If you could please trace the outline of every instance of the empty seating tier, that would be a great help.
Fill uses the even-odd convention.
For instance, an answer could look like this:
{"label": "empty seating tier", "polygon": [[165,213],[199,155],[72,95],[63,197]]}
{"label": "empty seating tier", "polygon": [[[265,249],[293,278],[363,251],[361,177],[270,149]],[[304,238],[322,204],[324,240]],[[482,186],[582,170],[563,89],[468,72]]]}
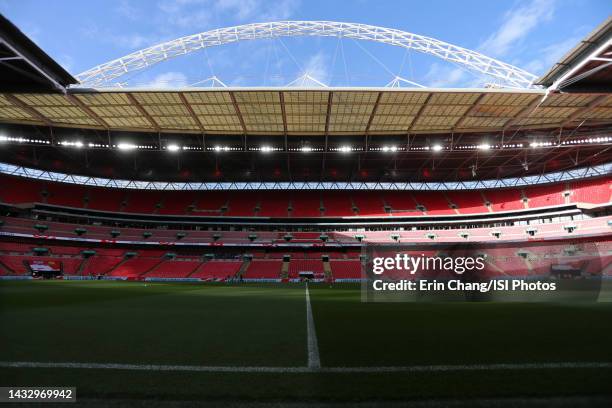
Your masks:
{"label": "empty seating tier", "polygon": [[72,184],[58,183],[0,175],[0,202],[12,204],[31,204],[36,203],[101,211],[153,215],[183,215],[249,217],[305,217],[392,216],[441,216],[511,211],[556,206],[573,203],[600,204],[610,203],[612,178],[605,178],[522,188],[450,191],[268,191],[264,193],[257,191],[170,191],[126,190],[81,186]]}

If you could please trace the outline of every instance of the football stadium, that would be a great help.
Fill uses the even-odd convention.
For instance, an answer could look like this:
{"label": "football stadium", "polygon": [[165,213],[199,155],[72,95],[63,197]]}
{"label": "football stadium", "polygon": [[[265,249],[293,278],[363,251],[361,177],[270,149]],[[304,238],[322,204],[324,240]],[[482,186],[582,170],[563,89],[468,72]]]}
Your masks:
{"label": "football stadium", "polygon": [[[0,372],[1,402],[19,402],[25,406],[74,398],[82,406],[263,406],[595,407],[612,405],[612,21],[604,16],[539,75],[476,51],[400,27],[312,19],[247,22],[153,43],[73,75],[11,20],[0,14]],[[248,44],[272,43],[291,56],[290,45],[319,47],[326,40],[340,62],[343,42],[359,47],[365,60],[379,62],[373,50],[392,48],[402,55],[420,55],[473,73],[482,81],[454,87],[428,86],[399,75],[379,85],[326,81],[307,71],[289,81],[230,83],[221,71],[192,84],[139,84],[136,75],[187,58]]]}

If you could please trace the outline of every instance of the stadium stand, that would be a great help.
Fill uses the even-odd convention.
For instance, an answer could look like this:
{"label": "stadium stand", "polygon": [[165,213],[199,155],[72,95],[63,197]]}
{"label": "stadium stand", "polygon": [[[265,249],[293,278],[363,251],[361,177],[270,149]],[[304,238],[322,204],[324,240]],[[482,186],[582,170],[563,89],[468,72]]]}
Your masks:
{"label": "stadium stand", "polygon": [[323,264],[320,260],[302,259],[293,259],[293,256],[289,265],[289,278],[297,278],[300,272],[312,272],[316,275],[319,274],[323,274],[324,270],[323,268]]}
{"label": "stadium stand", "polygon": [[611,200],[612,179],[608,178],[609,179],[585,180],[573,183],[571,183],[572,189],[571,196],[572,202],[581,203],[601,204],[610,202]]}
{"label": "stadium stand", "polygon": [[[194,208],[191,213],[195,215],[208,216],[221,215],[221,208],[227,204],[227,195],[223,192],[198,192],[196,201],[194,203]],[[178,195],[183,194],[182,193],[176,194]]]}
{"label": "stadium stand", "polygon": [[150,271],[164,261],[159,258],[150,258],[136,257],[131,259],[123,260],[106,274],[110,276],[132,278],[136,278],[141,276]]}
{"label": "stadium stand", "polygon": [[21,275],[31,274],[27,265],[31,263],[37,262],[48,263],[46,262],[56,263],[60,269],[62,269],[65,274],[72,275],[76,275],[79,267],[83,260],[78,258],[57,257],[45,256],[6,255],[1,257],[2,264],[7,267],[12,274]]}
{"label": "stadium stand", "polygon": [[82,208],[84,204],[84,200],[86,191],[81,187],[76,185],[55,183],[47,183],[43,188],[42,192],[43,196],[46,195],[46,203],[53,205],[63,206],[77,208]]}
{"label": "stadium stand", "polygon": [[123,190],[110,189],[90,188],[87,197],[87,208],[92,210],[116,212],[121,211],[125,200],[126,194]]}
{"label": "stadium stand", "polygon": [[334,279],[361,279],[361,262],[358,260],[330,260],[330,264],[332,273]]}
{"label": "stadium stand", "polygon": [[86,276],[104,275],[116,267],[123,259],[122,257],[110,256],[100,256],[96,255],[91,257],[87,259],[84,265],[81,275]]}
{"label": "stadium stand", "polygon": [[323,207],[324,209],[324,215],[329,217],[336,216],[348,216],[353,215],[352,205],[351,200],[349,196],[346,192],[325,192],[322,196]]}
{"label": "stadium stand", "polygon": [[389,207],[393,213],[400,214],[415,215],[424,213],[421,211],[417,210],[416,206],[417,204],[412,196],[407,192],[388,191],[384,193],[383,198],[385,202]]}
{"label": "stadium stand", "polygon": [[[317,191],[307,192],[270,192],[266,194],[255,192],[203,192],[181,191],[164,192],[158,191],[125,191],[114,189],[91,188],[61,183],[42,183],[27,179],[21,180],[14,177],[1,175],[0,180],[0,199],[4,202],[14,204],[46,203],[52,205],[105,211],[150,214],[215,216],[220,215],[246,217],[262,216],[269,217],[286,217],[290,207],[292,217],[320,217],[323,208],[323,216],[330,217],[354,216],[353,203],[360,216],[389,215],[384,210],[385,202],[393,215],[448,215],[489,213],[485,200],[490,202],[492,211],[499,212],[526,209],[523,198],[527,199],[527,208],[540,208],[565,204],[566,183],[530,187],[523,189],[492,189],[477,191],[385,191],[382,196],[377,192],[354,191],[350,192]],[[602,204],[610,202],[611,180],[598,179],[572,183],[568,193],[572,203]],[[225,206],[227,211],[221,212]]]}
{"label": "stadium stand", "polygon": [[290,196],[291,198],[291,217],[319,217],[321,214],[320,207],[321,209],[321,200],[319,192],[314,191],[312,192],[291,192]]}
{"label": "stadium stand", "polygon": [[482,196],[479,191],[469,192],[447,191],[446,195],[450,202],[453,204],[460,214],[476,214],[489,212],[486,206]]}
{"label": "stadium stand", "polygon": [[553,184],[555,185],[529,187],[523,190],[527,199],[529,208],[534,208],[551,206],[565,204],[563,193],[565,190],[565,184]]}
{"label": "stadium stand", "polygon": [[484,191],[483,194],[491,205],[493,212],[499,212],[520,210],[526,208],[522,200],[522,191],[518,189],[507,188],[505,189],[492,189]]}
{"label": "stadium stand", "polygon": [[282,261],[278,260],[267,260],[253,259],[250,263],[245,272],[246,273],[242,276],[246,279],[278,279],[280,276]]}
{"label": "stadium stand", "polygon": [[185,278],[194,272],[201,265],[201,261],[181,260],[168,260],[163,262],[142,276],[148,278],[154,277],[161,278]]}
{"label": "stadium stand", "polygon": [[[97,242],[114,242],[110,235],[111,231],[120,232],[120,240],[126,242],[142,242],[144,233],[148,232],[152,235],[145,240],[152,244],[166,244],[175,242],[201,244],[266,244],[281,243],[285,241],[278,238],[279,233],[273,232],[226,231],[220,232],[186,230],[187,236],[179,240],[176,235],[183,230],[165,230],[128,228],[96,227],[86,226],[87,233],[79,237]],[[364,242],[395,242],[392,236],[397,236],[401,242],[420,242],[424,241],[447,242],[469,242],[488,241],[493,237],[491,228],[487,227],[462,228],[402,231],[368,231],[361,233],[339,231],[326,233],[329,238],[327,243],[358,243],[355,235],[364,235]],[[571,236],[566,227],[570,224],[576,232],[574,235],[585,232],[594,233],[607,233],[609,228],[607,223],[612,217],[608,216],[569,222],[563,221],[551,223],[538,223],[526,226],[501,226],[494,229],[500,233],[496,240],[527,239],[533,237],[527,230],[533,230],[537,238]],[[0,229],[3,233],[20,234],[26,236],[51,239],[61,237],[73,239],[79,238],[75,232],[76,228],[84,226],[77,224],[47,222],[43,224],[49,228],[43,233],[38,232],[35,227],[41,223],[39,221],[19,218],[4,218],[4,224]],[[320,245],[319,240],[307,240],[294,242],[313,246]],[[270,253],[269,257],[283,258],[283,253]],[[433,233],[432,239],[427,237]],[[255,240],[248,238],[257,236]],[[158,256],[164,255],[162,251]]]}
{"label": "stadium stand", "polygon": [[197,192],[188,192],[188,191],[178,195],[164,195],[161,205],[157,213],[161,215],[184,215],[189,213],[190,209],[192,209],[197,199]]}
{"label": "stadium stand", "polygon": [[386,215],[384,208],[384,202],[380,195],[376,194],[372,194],[371,192],[353,191],[351,193],[351,197],[358,211],[358,215],[369,216]]}
{"label": "stadium stand", "polygon": [[288,217],[289,197],[285,193],[281,192],[269,192],[271,193],[259,195],[259,202],[260,210],[256,215],[266,217]]}
{"label": "stadium stand", "polygon": [[243,192],[230,192],[228,199],[228,209],[225,215],[228,216],[253,217],[255,214],[255,209],[257,205],[257,195],[251,193]]}
{"label": "stadium stand", "polygon": [[224,280],[235,276],[239,271],[242,265],[242,261],[216,260],[211,260],[200,265],[189,277],[194,278],[198,278],[208,280]]}
{"label": "stadium stand", "polygon": [[416,205],[416,209],[430,215],[451,215],[456,213],[450,208],[450,204],[442,192],[424,192],[416,191],[410,193]]}

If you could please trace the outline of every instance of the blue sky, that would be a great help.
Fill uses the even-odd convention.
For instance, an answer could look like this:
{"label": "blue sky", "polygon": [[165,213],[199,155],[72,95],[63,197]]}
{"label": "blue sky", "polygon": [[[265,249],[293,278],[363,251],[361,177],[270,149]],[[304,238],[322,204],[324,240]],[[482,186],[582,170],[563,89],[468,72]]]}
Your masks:
{"label": "blue sky", "polygon": [[[431,37],[483,53],[536,74],[542,74],[612,12],[610,0],[588,0],[462,1],[308,0],[38,0],[0,0],[0,11],[15,23],[47,52],[73,74],[146,47],[183,36],[217,28],[254,22],[282,20],[328,20],[364,23],[399,29]],[[384,86],[397,75],[426,86],[446,87],[479,85],[487,81],[455,66],[430,56],[386,45],[328,38],[289,38],[281,40],[260,40],[213,48],[163,63],[122,80],[133,86],[178,86],[191,85],[215,75],[227,84],[237,86],[286,85],[307,72],[319,81],[332,86]]]}

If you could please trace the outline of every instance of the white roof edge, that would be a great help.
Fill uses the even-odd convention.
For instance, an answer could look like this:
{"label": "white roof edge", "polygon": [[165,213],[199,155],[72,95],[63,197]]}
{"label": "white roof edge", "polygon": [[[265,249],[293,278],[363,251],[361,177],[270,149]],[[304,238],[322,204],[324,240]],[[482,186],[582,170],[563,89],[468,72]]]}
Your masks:
{"label": "white roof edge", "polygon": [[87,88],[73,87],[69,89],[69,93],[110,92],[200,92],[228,92],[251,91],[271,91],[275,92],[284,91],[288,92],[293,91],[332,92],[347,91],[391,92],[408,92],[427,93],[438,92],[442,93],[446,92],[451,93],[506,93],[539,94],[544,95],[547,91],[543,89],[493,88],[401,88],[379,87],[328,87],[324,88],[314,87],[285,87],[287,86],[275,87],[264,86],[258,87],[181,87],[167,88],[117,87]]}

